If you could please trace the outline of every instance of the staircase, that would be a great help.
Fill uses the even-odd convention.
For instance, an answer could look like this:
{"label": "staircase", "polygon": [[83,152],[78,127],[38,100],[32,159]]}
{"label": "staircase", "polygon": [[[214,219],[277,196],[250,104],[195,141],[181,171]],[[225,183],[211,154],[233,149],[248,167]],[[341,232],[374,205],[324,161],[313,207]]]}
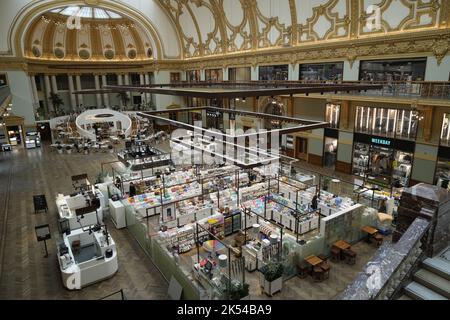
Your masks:
{"label": "staircase", "polygon": [[404,289],[403,295],[398,300],[450,300],[450,261],[446,259],[450,251],[449,247],[442,254],[432,258],[428,258],[422,262],[421,268],[414,274],[412,280]]}

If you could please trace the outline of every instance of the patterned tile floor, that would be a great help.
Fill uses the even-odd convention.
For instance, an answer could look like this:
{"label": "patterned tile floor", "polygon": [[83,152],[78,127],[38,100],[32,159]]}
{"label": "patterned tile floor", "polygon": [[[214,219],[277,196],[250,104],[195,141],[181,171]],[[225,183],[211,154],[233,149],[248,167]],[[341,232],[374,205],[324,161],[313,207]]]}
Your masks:
{"label": "patterned tile floor", "polygon": [[[0,279],[0,299],[99,299],[123,288],[127,299],[165,299],[168,285],[127,230],[115,230],[111,225],[109,229],[117,244],[119,257],[119,270],[113,278],[90,286],[80,291],[69,291],[63,288],[57,260],[55,239],[58,235],[57,210],[54,200],[57,193],[67,194],[73,192],[70,177],[78,174],[87,173],[92,181],[101,170],[101,162],[116,160],[115,155],[104,153],[93,154],[87,156],[80,154],[62,155],[52,152],[45,146],[40,149],[27,150],[18,149],[10,153],[0,153],[0,239],[3,250]],[[34,226],[49,222],[52,233],[52,240],[48,241],[50,257],[44,258],[44,245],[36,242]],[[34,194],[45,194],[49,207],[49,213],[34,214],[32,198]],[[5,215],[7,215],[6,228],[4,230]],[[13,175],[9,182],[10,170]]]}
{"label": "patterned tile floor", "polygon": [[[55,239],[58,234],[57,219],[57,210],[53,200],[58,193],[68,194],[73,191],[70,179],[72,175],[87,173],[92,181],[100,171],[102,162],[116,161],[115,155],[109,153],[60,155],[44,146],[34,150],[17,149],[10,153],[0,153],[0,256],[4,258],[0,265],[0,299],[99,299],[123,288],[127,299],[165,299],[167,290],[167,284],[132,236],[127,230],[116,230],[111,226],[110,231],[118,246],[119,260],[119,271],[113,278],[90,286],[80,291],[75,292],[64,289],[61,282],[58,263],[56,257]],[[359,258],[356,265],[351,267],[341,263],[337,264],[331,263],[332,271],[328,280],[321,283],[314,283],[310,277],[306,279],[293,278],[285,282],[283,291],[279,294],[275,295],[273,299],[332,299],[348,285],[377,249],[364,243],[360,243],[355,246]],[[43,245],[35,241],[34,226],[49,222],[53,239],[48,242],[50,256],[45,259]],[[45,194],[49,207],[49,213],[34,214],[32,198],[34,194]],[[333,175],[345,181],[352,181],[352,176],[337,174],[332,171],[300,162],[299,167]],[[265,295],[255,289],[251,294],[253,299],[266,299]],[[253,288],[257,288],[257,274],[247,276],[249,281],[255,282]]]}

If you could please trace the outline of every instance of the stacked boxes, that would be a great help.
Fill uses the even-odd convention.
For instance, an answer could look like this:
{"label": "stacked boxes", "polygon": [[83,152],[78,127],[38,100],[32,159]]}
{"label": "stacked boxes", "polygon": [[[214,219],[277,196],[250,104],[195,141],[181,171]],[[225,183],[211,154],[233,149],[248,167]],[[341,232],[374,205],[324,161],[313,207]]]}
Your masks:
{"label": "stacked boxes", "polygon": [[397,226],[393,236],[393,241],[397,242],[416,218],[421,217],[430,221],[431,225],[428,235],[427,244],[428,242],[427,254],[430,256],[435,255],[448,246],[450,242],[450,194],[447,190],[440,187],[422,183],[410,188],[407,188],[403,191],[398,210]]}

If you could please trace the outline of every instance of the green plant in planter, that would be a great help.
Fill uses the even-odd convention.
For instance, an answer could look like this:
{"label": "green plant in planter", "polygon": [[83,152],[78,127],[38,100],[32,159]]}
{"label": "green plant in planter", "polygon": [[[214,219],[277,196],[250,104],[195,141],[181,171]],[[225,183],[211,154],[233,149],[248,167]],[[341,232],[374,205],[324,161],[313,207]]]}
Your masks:
{"label": "green plant in planter", "polygon": [[58,145],[57,148],[58,150],[62,150],[63,147],[60,145]]}
{"label": "green plant in planter", "polygon": [[262,268],[262,271],[264,275],[265,280],[269,282],[273,282],[275,280],[283,276],[284,267],[281,263],[277,262],[269,262],[267,265]]}
{"label": "green plant in planter", "polygon": [[66,150],[69,151],[73,148],[70,146],[66,146]]}
{"label": "green plant in planter", "polygon": [[107,173],[103,173],[101,172],[99,173],[98,173],[95,180],[95,184],[99,184],[104,182],[107,175]]}
{"label": "green plant in planter", "polygon": [[323,178],[322,189],[326,191],[327,191],[329,187],[329,185],[331,181],[331,179],[327,177],[325,177]]}
{"label": "green plant in planter", "polygon": [[230,300],[239,300],[249,295],[249,284],[245,283],[244,284],[240,283],[233,283],[232,281],[230,288],[227,288],[226,293],[226,297]]}

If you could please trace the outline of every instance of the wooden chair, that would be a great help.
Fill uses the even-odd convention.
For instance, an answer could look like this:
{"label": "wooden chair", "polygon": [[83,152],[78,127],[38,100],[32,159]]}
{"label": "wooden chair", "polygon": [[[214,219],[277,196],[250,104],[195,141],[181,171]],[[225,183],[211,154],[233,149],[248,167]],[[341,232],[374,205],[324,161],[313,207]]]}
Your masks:
{"label": "wooden chair", "polygon": [[377,234],[373,236],[373,241],[376,243],[377,247],[380,247],[383,242],[383,237],[382,235],[377,233]]}
{"label": "wooden chair", "polygon": [[313,276],[314,282],[320,282],[324,280],[324,273],[323,269],[319,266],[315,266],[313,269]]}
{"label": "wooden chair", "polygon": [[340,260],[341,252],[342,251],[338,248],[334,246],[333,245],[330,252],[331,256],[331,260],[337,262]]}
{"label": "wooden chair", "polygon": [[329,277],[329,273],[331,268],[329,264],[325,261],[321,263],[320,266],[322,269],[324,273],[324,279],[328,279]]}
{"label": "wooden chair", "polygon": [[356,252],[355,252],[350,249],[348,249],[343,251],[343,254],[345,258],[345,262],[349,265],[354,265],[356,262],[356,256],[357,256]]}
{"label": "wooden chair", "polygon": [[323,255],[325,254],[321,254],[317,256],[319,257],[318,258],[325,262],[327,262],[328,259],[327,256]]}
{"label": "wooden chair", "polygon": [[310,268],[307,264],[303,263],[299,263],[301,264],[297,265],[297,269],[299,278],[303,279],[307,277],[309,272]]}

